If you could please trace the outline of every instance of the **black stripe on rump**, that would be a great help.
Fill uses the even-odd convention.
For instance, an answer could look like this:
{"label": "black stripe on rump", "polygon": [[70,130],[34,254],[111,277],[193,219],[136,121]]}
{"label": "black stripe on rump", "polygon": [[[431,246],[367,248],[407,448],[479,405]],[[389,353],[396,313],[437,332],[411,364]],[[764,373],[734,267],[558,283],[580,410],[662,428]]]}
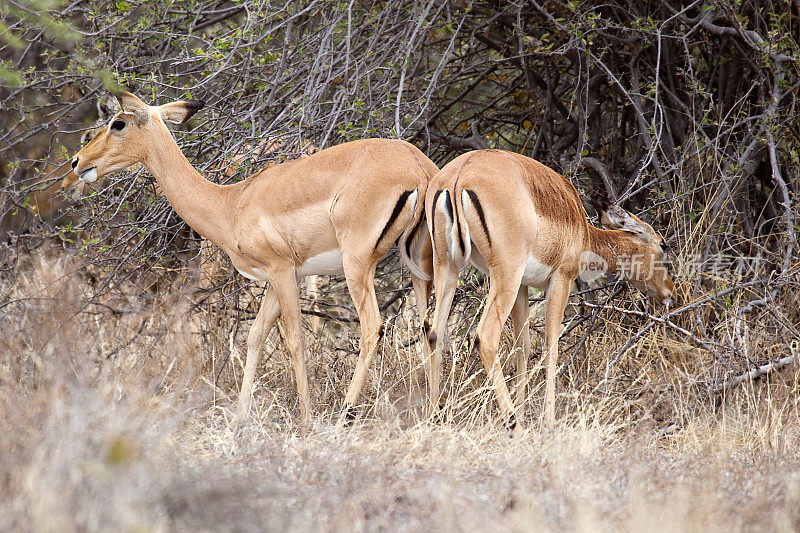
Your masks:
{"label": "black stripe on rump", "polygon": [[435,214],[436,206],[438,198],[442,191],[443,190],[437,190],[434,194],[432,204],[432,209],[430,214],[431,228],[431,232],[432,236],[435,236]]}
{"label": "black stripe on rump", "polygon": [[425,217],[421,215],[419,219],[410,233],[407,239],[405,244],[406,250],[406,254],[410,259],[411,255],[411,244],[413,240],[414,236],[419,229]]}
{"label": "black stripe on rump", "polygon": [[[457,210],[455,208],[454,202],[449,210],[451,215],[454,221],[454,225],[456,229],[458,236],[460,250],[462,257],[466,253],[464,241],[460,226],[458,220]],[[452,199],[455,203],[455,191],[454,191]],[[453,218],[453,213],[456,215]]]}
{"label": "black stripe on rump", "polygon": [[475,192],[472,190],[465,189],[478,214],[481,223],[489,244],[491,247],[491,238],[485,218],[484,211],[480,202]]}
{"label": "black stripe on rump", "polygon": [[404,191],[401,195],[396,204],[389,218],[378,239],[375,244],[374,249],[376,249],[385,235],[388,231],[399,215],[401,211],[405,205],[408,197],[414,191]]}

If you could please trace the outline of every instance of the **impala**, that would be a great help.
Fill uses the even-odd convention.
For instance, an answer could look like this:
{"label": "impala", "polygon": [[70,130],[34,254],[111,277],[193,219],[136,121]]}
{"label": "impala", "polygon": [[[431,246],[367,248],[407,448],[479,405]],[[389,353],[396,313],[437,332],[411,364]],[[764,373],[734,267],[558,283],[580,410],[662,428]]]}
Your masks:
{"label": "impala", "polygon": [[480,150],[461,155],[441,169],[429,185],[426,197],[426,216],[433,242],[435,306],[432,329],[429,325],[429,387],[431,408],[438,408],[442,351],[447,341],[447,321],[456,288],[459,270],[469,262],[489,276],[489,290],[484,311],[477,327],[475,343],[504,417],[513,429],[516,425],[515,409],[498,358],[498,350],[503,326],[510,314],[516,344],[517,403],[519,409],[524,403],[528,354],[530,343],[526,321],[529,313],[528,286],[546,290],[544,357],[546,366],[545,421],[551,424],[555,419],[555,374],[561,325],[572,282],[585,268],[581,261],[624,275],[632,285],[645,291],[657,301],[668,304],[674,290],[673,281],[663,261],[663,239],[648,225],[616,205],[602,213],[602,224],[610,229],[600,229],[589,225],[576,189],[569,181],[541,163],[521,155],[501,150]]}
{"label": "impala", "polygon": [[83,180],[90,181],[140,162],[154,176],[163,193],[178,215],[193,229],[228,255],[236,269],[246,278],[270,282],[247,338],[247,353],[236,418],[240,422],[249,411],[256,369],[264,340],[280,314],[284,339],[291,357],[300,403],[301,431],[309,428],[311,405],[302,338],[297,279],[310,275],[343,273],[361,324],[360,352],[353,378],[345,396],[345,415],[352,418],[357,399],[378,344],[382,326],[374,286],[374,274],[377,263],[397,240],[403,262],[410,270],[419,310],[424,316],[430,279],[430,249],[426,232],[418,231],[423,217],[423,200],[429,180],[438,168],[419,150],[405,141],[374,139],[354,141],[322,150],[310,156],[260,170],[244,181],[224,186],[206,181],[184,157],[165,122],[183,123],[204,106],[203,101],[185,100],[150,107],[132,94],[124,91],[117,96],[122,109],[103,131],[73,157],[73,169]]}

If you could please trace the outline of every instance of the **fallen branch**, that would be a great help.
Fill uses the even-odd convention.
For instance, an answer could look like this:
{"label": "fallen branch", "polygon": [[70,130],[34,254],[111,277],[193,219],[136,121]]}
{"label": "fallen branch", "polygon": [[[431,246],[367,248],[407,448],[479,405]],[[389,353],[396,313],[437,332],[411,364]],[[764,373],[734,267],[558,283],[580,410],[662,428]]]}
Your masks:
{"label": "fallen branch", "polygon": [[459,150],[475,150],[488,149],[490,147],[485,137],[480,133],[476,122],[473,122],[470,127],[471,136],[464,138],[446,135],[442,136],[438,135],[431,135],[434,137],[445,141],[453,148]]}
{"label": "fallen branch", "polygon": [[741,375],[730,378],[722,383],[717,385],[712,388],[712,392],[716,394],[724,393],[731,390],[745,381],[752,381],[773,371],[783,369],[792,363],[797,358],[797,350],[793,350],[792,354],[776,361],[755,367]]}

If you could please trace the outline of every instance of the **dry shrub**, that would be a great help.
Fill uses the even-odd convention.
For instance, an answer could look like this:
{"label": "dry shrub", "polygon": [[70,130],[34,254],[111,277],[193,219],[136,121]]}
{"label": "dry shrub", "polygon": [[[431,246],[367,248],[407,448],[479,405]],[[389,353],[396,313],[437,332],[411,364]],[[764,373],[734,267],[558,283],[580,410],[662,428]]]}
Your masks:
{"label": "dry shrub", "polygon": [[[317,412],[313,433],[300,439],[292,424],[298,414],[289,363],[274,332],[261,370],[253,417],[239,432],[229,428],[226,408],[235,394],[235,382],[214,386],[214,359],[204,338],[213,333],[188,302],[195,297],[184,290],[126,298],[123,289],[97,302],[79,259],[34,258],[2,283],[4,313],[0,321],[0,420],[0,528],[22,530],[302,530],[451,529],[468,530],[731,529],[795,530],[800,524],[800,492],[796,366],[716,397],[704,396],[685,376],[705,369],[691,350],[664,344],[672,335],[658,330],[620,360],[602,389],[608,354],[626,340],[617,328],[632,326],[624,316],[597,331],[587,349],[563,377],[559,423],[551,429],[539,424],[541,367],[534,368],[528,429],[522,439],[510,439],[495,416],[494,402],[467,344],[454,337],[443,417],[428,421],[413,313],[391,313],[381,352],[365,387],[363,417],[352,429],[335,425],[358,342],[354,323],[307,336]],[[239,332],[227,340],[240,352],[244,342]],[[228,362],[233,376],[241,375],[241,359]],[[230,317],[217,322],[230,329]],[[466,306],[477,304],[465,293]],[[576,329],[564,342],[582,334]]]}
{"label": "dry shrub", "polygon": [[170,323],[163,333],[165,344],[155,350],[148,336],[137,332],[137,322],[147,323],[150,329],[158,329],[161,316],[185,316],[165,302],[162,309],[118,314],[86,307],[90,289],[75,272],[80,270],[79,261],[34,257],[34,267],[21,272],[8,293],[11,299],[1,320],[0,413],[5,430],[0,434],[0,471],[2,475],[1,507],[13,511],[0,520],[2,529],[40,530],[165,529],[168,520],[162,492],[172,480],[174,455],[164,446],[192,403],[191,395],[164,391],[181,381],[170,377],[170,358],[186,360],[188,336],[180,323]]}

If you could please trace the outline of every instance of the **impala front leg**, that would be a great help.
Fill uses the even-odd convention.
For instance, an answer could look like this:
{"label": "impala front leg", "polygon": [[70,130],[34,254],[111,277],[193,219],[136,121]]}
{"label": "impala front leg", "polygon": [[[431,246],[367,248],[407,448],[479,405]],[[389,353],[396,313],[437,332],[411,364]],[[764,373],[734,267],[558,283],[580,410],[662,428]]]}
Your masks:
{"label": "impala front leg", "polygon": [[[318,284],[319,282],[319,277],[315,275],[306,277],[306,288],[308,297],[310,301],[309,308],[315,310],[319,296]],[[316,315],[310,315],[309,320],[309,330],[315,335],[319,335],[320,317]]]}
{"label": "impala front leg", "polygon": [[544,352],[546,368],[546,388],[544,414],[545,423],[551,426],[555,421],[555,378],[558,353],[558,343],[562,330],[562,323],[565,309],[568,299],[572,278],[558,273],[554,273],[546,297],[545,343]]}
{"label": "impala front leg", "polygon": [[238,405],[236,417],[236,425],[243,423],[248,415],[252,398],[252,388],[260,358],[260,354],[264,343],[278,316],[280,309],[275,293],[270,286],[262,300],[258,313],[249,331],[247,341],[247,353],[243,379],[238,400]]}
{"label": "impala front leg", "polygon": [[281,325],[286,346],[291,355],[292,362],[300,403],[300,423],[301,433],[305,434],[310,427],[311,403],[302,335],[302,324],[299,298],[294,266],[271,272],[269,276],[270,284],[276,295],[280,308]]}
{"label": "impala front leg", "polygon": [[349,291],[359,317],[361,328],[360,351],[353,378],[347,391],[345,399],[345,416],[348,421],[355,418],[356,413],[355,408],[362,387],[376,351],[381,331],[381,322],[380,313],[374,286],[374,276],[375,264],[364,268],[365,261],[361,261],[347,257],[344,261],[344,270]]}

